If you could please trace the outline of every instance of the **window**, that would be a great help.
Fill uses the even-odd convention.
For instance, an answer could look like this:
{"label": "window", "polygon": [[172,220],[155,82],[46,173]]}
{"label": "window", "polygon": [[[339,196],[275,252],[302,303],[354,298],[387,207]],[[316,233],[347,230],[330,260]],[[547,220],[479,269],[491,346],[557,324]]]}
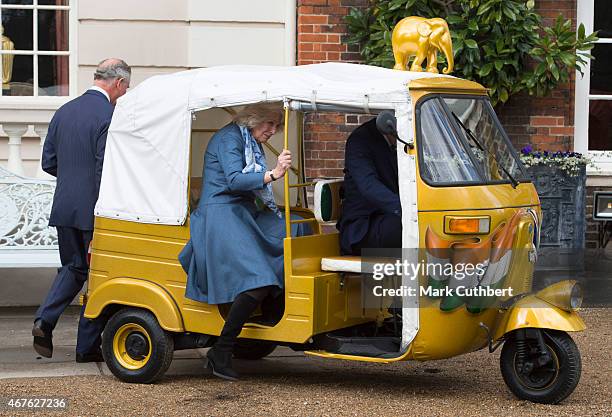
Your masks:
{"label": "window", "polygon": [[598,31],[599,40],[591,53],[595,57],[586,69],[584,77],[576,75],[576,84],[575,151],[587,153],[593,158],[601,173],[612,174],[612,8],[612,3],[608,0],[578,0],[578,21],[584,23],[587,32]]}
{"label": "window", "polygon": [[435,96],[422,101],[417,107],[417,130],[419,134],[420,169],[422,178],[431,185],[475,185],[526,181],[526,175],[518,158],[501,127],[487,98],[464,96]]}
{"label": "window", "polygon": [[0,65],[2,69],[2,96],[69,96],[70,68],[70,56],[69,23],[72,0],[0,0],[0,12],[2,27],[2,37],[0,55]]}

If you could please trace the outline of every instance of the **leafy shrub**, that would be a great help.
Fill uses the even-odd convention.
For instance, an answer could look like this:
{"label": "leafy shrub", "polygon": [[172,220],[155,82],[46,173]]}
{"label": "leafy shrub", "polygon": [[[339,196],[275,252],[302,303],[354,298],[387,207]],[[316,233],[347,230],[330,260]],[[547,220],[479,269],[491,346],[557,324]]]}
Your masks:
{"label": "leafy shrub", "polygon": [[[526,90],[532,95],[544,96],[561,83],[566,83],[574,70],[582,71],[584,65],[591,56],[588,52],[597,40],[596,33],[586,36],[584,26],[580,24],[576,33],[571,28],[571,21],[559,15],[552,27],[542,27],[542,17],[534,11],[534,0],[371,0],[371,5],[364,9],[351,9],[346,18],[349,31],[349,42],[360,45],[360,52],[368,64],[391,68],[394,64],[391,43],[392,30],[397,22],[407,16],[442,17],[447,20],[452,35],[455,60],[455,74],[463,78],[474,80],[489,88],[493,104],[506,102],[511,95]],[[440,54],[439,65],[445,65],[444,57]]]}

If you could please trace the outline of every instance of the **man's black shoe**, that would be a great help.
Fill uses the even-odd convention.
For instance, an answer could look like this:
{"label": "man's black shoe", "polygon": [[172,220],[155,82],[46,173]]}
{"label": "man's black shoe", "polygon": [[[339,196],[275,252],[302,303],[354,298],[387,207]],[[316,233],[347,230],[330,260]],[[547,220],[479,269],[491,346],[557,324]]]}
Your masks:
{"label": "man's black shoe", "polygon": [[53,353],[52,334],[52,330],[48,324],[41,319],[39,319],[34,322],[32,333],[33,337],[34,335],[33,346],[37,353],[44,357],[51,358]]}
{"label": "man's black shoe", "polygon": [[76,353],[76,362],[79,363],[100,362],[104,362],[103,356],[101,350],[100,350],[89,353],[83,354]]}

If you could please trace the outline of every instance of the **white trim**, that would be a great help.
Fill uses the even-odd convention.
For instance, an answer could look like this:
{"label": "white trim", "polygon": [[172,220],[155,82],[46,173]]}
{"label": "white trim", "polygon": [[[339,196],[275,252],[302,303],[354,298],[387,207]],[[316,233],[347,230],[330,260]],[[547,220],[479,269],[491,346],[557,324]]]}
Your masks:
{"label": "white trim", "polygon": [[[37,9],[42,10],[70,10],[70,6],[62,5],[39,5],[35,4],[31,5],[7,4],[0,5],[0,9],[26,9],[33,10]],[[69,0],[72,1],[74,0]]]}
{"label": "white trim", "polygon": [[[574,150],[581,153],[586,154],[588,150],[588,122],[589,100],[588,96],[590,81],[590,59],[583,70],[584,74],[583,78],[578,71],[576,71],[575,88],[575,123],[574,146]],[[577,0],[577,24],[583,23],[587,33],[591,33],[593,28],[593,19],[594,5],[593,0]],[[591,16],[590,20],[587,16]]]}
{"label": "white trim", "polygon": [[38,28],[39,24],[38,15],[38,10],[37,6],[38,0],[33,0],[34,7],[32,16],[33,28],[33,88],[33,95],[35,98],[38,97],[40,88],[39,81],[39,58],[38,51],[39,53],[38,38]]}
{"label": "white trim", "polygon": [[[68,51],[37,51],[35,55],[42,56],[67,56],[71,53]],[[27,55],[31,56],[34,55],[33,50],[2,50],[2,55]]]}
{"label": "white trim", "polygon": [[608,187],[612,182],[612,176],[610,175],[597,175],[595,174],[588,177],[587,176],[586,186],[589,187]]}
{"label": "white trim", "polygon": [[[605,153],[600,151],[588,151],[588,134],[589,104],[590,100],[612,100],[612,95],[608,95],[590,94],[590,61],[589,59],[583,71],[585,76],[583,78],[577,70],[575,85],[575,119],[574,147],[575,151],[588,155],[594,159],[595,167],[587,167],[587,175],[607,175],[612,173],[612,152]],[[594,26],[593,22],[594,18],[594,0],[577,0],[577,24],[584,23],[586,33],[592,33]],[[608,38],[604,39],[600,39],[596,44],[608,44],[612,43],[612,39]]]}
{"label": "white trim", "polygon": [[51,267],[55,268],[61,266],[59,251],[56,249],[33,249],[2,249],[0,252],[0,268],[20,268],[24,267],[31,268],[46,268]]}
{"label": "white trim", "polygon": [[75,97],[79,94],[77,90],[78,84],[78,71],[77,48],[78,44],[77,40],[78,28],[78,4],[77,0],[70,0],[69,5],[70,5],[69,18],[69,52],[70,50],[69,59],[69,97]]}

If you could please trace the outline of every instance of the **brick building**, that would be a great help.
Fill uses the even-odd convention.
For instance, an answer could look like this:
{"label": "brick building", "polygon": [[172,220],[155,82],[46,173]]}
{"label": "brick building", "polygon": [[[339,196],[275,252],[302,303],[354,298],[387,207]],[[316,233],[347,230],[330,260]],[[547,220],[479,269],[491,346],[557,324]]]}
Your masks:
{"label": "brick building", "polygon": [[[591,221],[593,190],[612,190],[612,159],[601,151],[612,151],[612,136],[609,134],[594,147],[589,145],[589,124],[593,122],[593,106],[602,105],[605,109],[603,115],[612,116],[612,102],[606,94],[612,94],[612,88],[593,94],[593,86],[597,82],[602,83],[602,77],[608,76],[608,84],[612,86],[612,74],[597,72],[597,65],[583,78],[572,76],[569,83],[562,85],[547,97],[538,98],[523,94],[515,96],[496,110],[511,140],[518,150],[529,143],[540,150],[573,150],[590,153],[596,160],[597,168],[589,170],[587,182],[587,247],[597,246],[598,225]],[[367,7],[369,0],[297,0],[297,64],[302,65],[329,61],[362,62],[357,46],[346,45],[347,29],[344,19],[351,7]],[[307,174],[309,178],[342,176],[344,144],[349,133],[367,118],[367,116],[347,115],[316,115],[308,117],[305,141]],[[597,45],[592,53],[602,61],[603,55],[611,55],[605,37],[612,36],[612,12],[610,6],[599,0],[536,0],[536,10],[544,19],[544,25],[551,25],[559,13],[572,20],[574,29],[577,21],[584,23],[588,33],[598,29],[603,42]],[[612,118],[605,117],[606,129],[610,128]],[[588,85],[592,77],[593,85]]]}

